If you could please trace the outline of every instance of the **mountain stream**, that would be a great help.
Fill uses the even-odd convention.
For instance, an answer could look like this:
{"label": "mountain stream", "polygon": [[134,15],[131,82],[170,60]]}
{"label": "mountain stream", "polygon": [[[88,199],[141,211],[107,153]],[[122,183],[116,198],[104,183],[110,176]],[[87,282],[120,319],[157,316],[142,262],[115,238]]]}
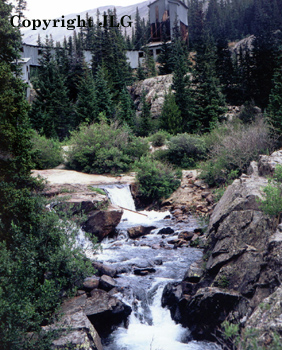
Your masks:
{"label": "mountain stream", "polygon": [[[219,346],[213,343],[192,341],[189,330],[176,323],[171,319],[169,310],[161,307],[161,299],[163,290],[166,284],[170,282],[181,281],[190,264],[202,257],[202,251],[196,248],[184,247],[173,249],[173,245],[167,244],[169,240],[181,230],[192,230],[197,227],[197,221],[191,216],[189,223],[175,223],[169,212],[135,212],[135,205],[128,185],[112,185],[103,187],[112,203],[123,208],[124,212],[121,222],[117,227],[118,237],[102,240],[102,251],[96,256],[96,260],[109,264],[117,269],[119,275],[116,279],[120,291],[117,296],[133,308],[127,327],[121,326],[106,338],[102,339],[104,350],[220,350]],[[127,228],[140,225],[157,227],[147,235],[135,240],[128,238]],[[173,229],[174,233],[167,235],[158,234],[159,230],[168,226]],[[150,272],[144,275],[137,272],[146,270]]]}

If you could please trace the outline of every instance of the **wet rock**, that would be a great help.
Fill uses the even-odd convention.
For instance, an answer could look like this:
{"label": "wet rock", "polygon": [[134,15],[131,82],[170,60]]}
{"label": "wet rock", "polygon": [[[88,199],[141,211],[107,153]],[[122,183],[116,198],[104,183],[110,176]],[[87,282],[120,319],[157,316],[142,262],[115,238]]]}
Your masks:
{"label": "wet rock", "polygon": [[184,278],[183,280],[187,282],[193,282],[191,283],[199,282],[199,281],[203,275],[204,271],[203,266],[203,262],[202,260],[198,260],[194,262],[190,265],[190,266],[186,273],[185,272]]}
{"label": "wet rock", "polygon": [[102,275],[104,276],[101,276],[99,284],[99,288],[100,288],[106,291],[110,291],[112,289],[116,286],[116,281],[111,277],[106,275]]}
{"label": "wet rock", "polygon": [[117,273],[117,272],[116,268],[112,267],[113,266],[108,265],[98,262],[94,261],[93,263],[92,261],[92,265],[97,271],[100,276],[105,275],[112,277],[115,277]]}
{"label": "wet rock", "polygon": [[150,273],[154,273],[156,272],[155,268],[149,267],[145,268],[135,268],[134,270],[134,274],[137,275],[144,276],[149,274]]}
{"label": "wet rock", "polygon": [[165,227],[158,231],[158,234],[165,235],[169,235],[174,233],[174,230],[173,229],[169,227]]}
{"label": "wet rock", "polygon": [[86,300],[84,311],[95,328],[101,336],[105,336],[112,332],[119,324],[127,322],[126,321],[131,312],[131,307],[127,305],[115,297],[103,290],[98,289],[94,289],[91,293],[91,297]]}
{"label": "wet rock", "polygon": [[191,240],[194,235],[194,232],[188,231],[183,231],[178,234],[178,238],[184,240],[188,241]]}
{"label": "wet rock", "polygon": [[186,305],[182,314],[182,322],[188,326],[194,338],[198,340],[205,339],[213,339],[212,335],[226,318],[230,311],[233,311],[243,297],[238,293],[230,291],[226,291],[213,287],[199,289],[195,295],[191,299],[186,301]]}
{"label": "wet rock", "polygon": [[58,349],[73,350],[77,349],[86,350],[103,350],[100,337],[95,329],[83,311],[78,312],[73,314],[65,314],[59,322],[52,326],[44,327],[45,331],[57,329],[61,332],[63,332],[61,336],[52,342],[52,349]]}
{"label": "wet rock", "polygon": [[180,322],[182,320],[181,311],[179,307],[179,303],[182,298],[182,289],[181,285],[177,282],[173,283],[168,283],[165,287],[162,294],[161,303],[162,307],[167,307],[170,311],[172,317],[176,322]]}
{"label": "wet rock", "polygon": [[90,292],[92,289],[97,288],[98,288],[99,284],[99,278],[95,276],[91,276],[93,277],[89,277],[85,279],[83,283],[83,287],[85,291]]}
{"label": "wet rock", "polygon": [[153,230],[157,228],[154,226],[146,226],[138,225],[140,226],[132,227],[127,230],[129,238],[130,238],[134,239],[148,234]]}
{"label": "wet rock", "polygon": [[86,222],[83,226],[84,230],[92,234],[98,238],[98,241],[102,241],[105,237],[114,233],[116,227],[119,223],[121,219],[123,212],[120,208],[112,205],[106,210],[93,211],[95,212],[88,214],[88,218]]}
{"label": "wet rock", "polygon": [[163,263],[162,259],[156,258],[158,259],[156,259],[152,262],[156,265],[162,265]]}

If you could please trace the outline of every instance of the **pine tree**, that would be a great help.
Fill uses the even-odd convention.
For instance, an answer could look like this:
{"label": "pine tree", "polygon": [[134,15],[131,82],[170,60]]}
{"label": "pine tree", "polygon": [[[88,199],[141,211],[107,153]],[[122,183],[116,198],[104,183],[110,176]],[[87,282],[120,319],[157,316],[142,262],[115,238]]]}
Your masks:
{"label": "pine tree", "polygon": [[57,137],[62,140],[69,135],[69,133],[74,126],[74,119],[72,107],[68,94],[68,91],[66,85],[66,79],[60,71],[58,64],[52,56],[50,47],[46,47],[43,52],[43,56],[41,62],[41,69],[38,75],[38,80],[35,85],[37,92],[37,96],[32,106],[30,114],[32,125],[39,133],[48,137]]}
{"label": "pine tree", "polygon": [[273,126],[275,131],[279,137],[280,143],[282,138],[281,136],[282,134],[282,71],[281,64],[282,60],[280,55],[279,66],[280,67],[276,69],[273,80],[273,87],[271,91],[271,93],[269,97],[269,104],[267,109],[267,113],[270,121]]}
{"label": "pine tree", "polygon": [[182,120],[181,117],[181,113],[176,103],[174,94],[170,89],[168,93],[165,94],[165,98],[160,119],[160,128],[169,132],[170,133],[175,135],[183,130]]}
{"label": "pine tree", "polygon": [[133,118],[135,113],[134,106],[133,102],[127,89],[125,87],[121,92],[119,98],[119,103],[117,107],[117,119],[131,127],[133,126]]}
{"label": "pine tree", "polygon": [[225,110],[225,101],[219,87],[219,82],[216,76],[215,65],[215,48],[212,40],[210,36],[204,32],[197,46],[197,50],[195,72],[193,81],[196,87],[194,97],[195,95],[195,107],[197,118],[198,130],[202,132],[207,132],[215,125]]}
{"label": "pine tree", "polygon": [[160,63],[159,70],[160,75],[162,75],[171,74],[173,70],[173,65],[171,61],[171,46],[168,42],[168,38],[166,33],[166,29],[165,24],[162,29],[162,41],[161,51],[159,55],[158,54],[157,62]]}
{"label": "pine tree", "polygon": [[150,105],[149,104],[146,100],[146,94],[145,90],[142,91],[141,100],[141,104],[142,106],[140,118],[140,124],[138,132],[138,135],[141,136],[145,137],[149,135],[152,130],[152,121],[150,109]]}
{"label": "pine tree", "polygon": [[94,81],[92,74],[86,66],[84,69],[84,74],[81,78],[78,85],[78,97],[76,103],[75,109],[76,119],[76,126],[84,122],[89,123],[98,122],[98,111],[96,101],[97,98],[96,93]]}
{"label": "pine tree", "polygon": [[174,72],[173,73],[173,81],[172,88],[175,92],[175,101],[178,107],[181,114],[181,119],[182,131],[194,132],[195,128],[195,124],[194,103],[192,93],[190,77],[188,73],[188,57],[187,46],[183,42],[180,36],[179,30],[176,26],[174,29],[174,37],[172,47],[172,59]]}
{"label": "pine tree", "polygon": [[98,116],[101,112],[105,114],[107,118],[111,119],[113,116],[113,108],[112,95],[108,86],[108,83],[106,79],[106,72],[104,68],[99,66],[95,77],[95,82],[96,104]]}

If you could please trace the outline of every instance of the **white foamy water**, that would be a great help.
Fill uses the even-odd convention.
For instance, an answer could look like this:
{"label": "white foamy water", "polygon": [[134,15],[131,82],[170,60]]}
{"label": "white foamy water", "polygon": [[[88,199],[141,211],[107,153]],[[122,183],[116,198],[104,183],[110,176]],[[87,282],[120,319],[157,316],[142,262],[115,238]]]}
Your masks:
{"label": "white foamy water", "polygon": [[[202,252],[197,249],[185,247],[178,249],[173,249],[167,242],[172,236],[164,237],[158,233],[159,228],[170,227],[177,230],[173,220],[163,219],[171,214],[167,212],[158,212],[154,211],[137,213],[130,211],[135,209],[129,186],[122,185],[102,187],[107,193],[112,203],[126,209],[121,222],[117,227],[118,235],[117,239],[107,238],[101,243],[103,250],[97,255],[97,259],[116,268],[118,272],[117,283],[119,287],[118,297],[133,308],[127,327],[121,326],[106,338],[103,339],[103,350],[220,350],[220,347],[213,343],[191,341],[190,331],[172,320],[168,309],[161,306],[161,299],[164,287],[168,282],[180,281],[191,263],[202,257]],[[152,226],[158,227],[152,233],[136,240],[129,240],[126,229],[137,225]],[[143,276],[134,274],[135,268],[153,267],[156,271]],[[89,242],[82,234],[81,241],[86,247]],[[193,229],[196,222],[192,221],[187,229]]]}

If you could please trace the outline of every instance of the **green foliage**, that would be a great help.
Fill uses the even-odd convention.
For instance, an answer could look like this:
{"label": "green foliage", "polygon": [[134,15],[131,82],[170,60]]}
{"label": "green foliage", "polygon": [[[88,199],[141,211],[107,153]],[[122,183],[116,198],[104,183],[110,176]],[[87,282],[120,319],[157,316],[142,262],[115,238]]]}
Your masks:
{"label": "green foliage", "polygon": [[257,113],[257,109],[255,107],[254,101],[252,100],[250,101],[245,102],[239,115],[239,119],[244,123],[250,123],[254,121]]}
{"label": "green foliage", "polygon": [[147,136],[151,133],[152,129],[152,119],[151,115],[150,106],[146,99],[146,94],[145,90],[142,91],[141,100],[141,106],[142,106],[140,118],[140,124],[137,131],[138,136]]}
{"label": "green foliage", "polygon": [[160,120],[160,127],[168,132],[172,134],[176,134],[179,132],[183,129],[183,125],[181,116],[181,112],[176,102],[174,93],[172,93],[171,88],[168,93],[165,94],[165,98],[164,103],[162,109]]}
{"label": "green foliage", "polygon": [[168,144],[168,149],[165,154],[165,157],[169,162],[182,168],[194,167],[198,161],[205,159],[206,153],[206,149],[205,142],[198,136],[185,133],[183,134],[179,134],[171,138]]}
{"label": "green foliage", "polygon": [[60,303],[62,292],[70,293],[82,282],[85,277],[93,272],[90,261],[86,262],[84,254],[75,246],[75,231],[72,223],[60,220],[55,212],[45,210],[41,198],[28,198],[25,193],[18,192],[19,202],[29,205],[30,214],[23,222],[11,225],[9,232],[13,240],[9,246],[4,242],[0,243],[0,282],[1,286],[0,309],[0,344],[1,349],[23,349],[21,336],[28,331],[36,332],[40,330],[40,325],[47,323],[51,315]]}
{"label": "green foliage", "polygon": [[239,324],[234,324],[227,321],[222,322],[222,338],[225,340],[222,343],[225,348],[232,350],[281,350],[281,338],[279,334],[270,331],[272,340],[270,344],[264,345],[260,339],[260,334],[259,330],[253,328],[240,330]]}
{"label": "green foliage", "polygon": [[63,162],[62,150],[59,142],[52,139],[48,139],[44,136],[40,136],[37,132],[34,132],[31,139],[32,147],[31,154],[31,158],[34,163],[36,169],[48,169],[53,168],[57,166]]}
{"label": "green foliage", "polygon": [[235,178],[243,172],[245,172],[251,161],[258,160],[259,154],[266,154],[273,149],[275,142],[271,135],[269,125],[261,118],[259,118],[252,123],[247,125],[239,123],[232,123],[228,124],[228,128],[219,128],[219,132],[215,131],[209,141],[209,160],[202,166],[203,171],[200,176],[211,186],[216,186],[225,184]]}
{"label": "green foliage", "polygon": [[89,186],[88,187],[90,190],[102,195],[106,195],[106,193],[103,189],[95,187]]}
{"label": "green foliage", "polygon": [[72,169],[89,173],[116,173],[125,172],[131,169],[133,163],[143,155],[147,153],[149,148],[148,144],[144,141],[131,134],[130,130],[125,127],[119,127],[118,125],[114,124],[109,125],[103,122],[100,124],[92,124],[88,126],[84,125],[77,131],[72,133],[70,143],[72,146],[68,156],[68,167]]}
{"label": "green foliage", "polygon": [[[282,129],[282,70],[280,66],[276,71],[274,75],[273,82],[273,87],[270,94],[269,99],[268,112],[270,121],[274,128],[278,134],[280,139],[281,139]],[[280,60],[281,62],[281,57]]]}
{"label": "green foliage", "polygon": [[167,140],[170,136],[167,132],[161,130],[154,134],[150,137],[150,141],[152,142],[152,146],[155,147],[159,147],[164,146]]}
{"label": "green foliage", "polygon": [[160,162],[152,159],[148,157],[142,157],[136,164],[137,172],[136,176],[138,187],[138,193],[141,198],[145,201],[150,202],[154,202],[158,203],[163,199],[168,197],[178,188],[180,184],[180,180],[176,179],[176,173],[170,166]]}
{"label": "green foliage", "polygon": [[264,194],[264,198],[260,200],[259,199],[260,207],[264,213],[268,214],[268,215],[276,217],[280,215],[282,211],[282,167],[281,165],[277,165],[275,169],[274,175],[272,179],[269,179],[268,185],[263,189]]}

